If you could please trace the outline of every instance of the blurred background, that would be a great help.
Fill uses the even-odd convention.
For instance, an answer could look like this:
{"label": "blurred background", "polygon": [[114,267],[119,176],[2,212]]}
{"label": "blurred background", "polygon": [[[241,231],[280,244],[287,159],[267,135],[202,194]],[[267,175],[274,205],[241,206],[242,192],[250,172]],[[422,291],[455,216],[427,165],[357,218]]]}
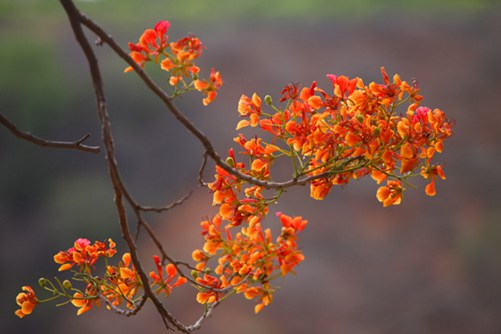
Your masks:
{"label": "blurred background", "polygon": [[[426,106],[442,108],[456,123],[455,133],[436,160],[445,164],[447,180],[437,183],[438,195],[433,199],[424,195],[424,183],[417,181],[418,189],[408,189],[401,206],[382,209],[375,196],[377,186],[371,179],[354,182],[344,189],[334,189],[323,202],[310,199],[306,187],[289,191],[274,210],[305,217],[310,221],[300,240],[306,258],[293,277],[275,282],[281,286],[272,304],[257,315],[253,315],[254,304],[236,295],[220,306],[198,333],[347,333],[352,334],[397,333],[501,333],[501,109],[501,5],[495,0],[348,1],[180,0],[133,1],[129,0],[75,1],[83,11],[104,27],[123,48],[160,19],[171,20],[170,37],[175,40],[190,32],[196,34],[208,48],[199,63],[205,74],[212,67],[221,70],[225,84],[211,107],[202,108],[199,94],[187,95],[175,102],[212,140],[222,156],[231,147],[238,118],[236,105],[241,94],[269,94],[278,101],[280,89],[294,80],[309,85],[315,79],[321,87],[330,87],[325,73],[362,77],[366,83],[380,79],[380,66],[385,66],[389,74],[399,73],[404,80],[418,79]],[[162,321],[150,305],[136,317],[124,318],[100,308],[77,317],[74,306],[42,305],[22,321],[15,316],[15,298],[23,285],[37,286],[38,277],[53,277],[58,271],[51,257],[81,236],[95,241],[112,237],[124,252],[103,155],[42,148],[14,138],[5,128],[0,128],[0,268],[0,333],[133,333],[164,330]],[[101,145],[94,98],[87,66],[62,9],[57,1],[27,0],[0,0],[0,111],[22,129],[48,139],[72,141],[90,132],[89,145]],[[98,48],[122,175],[135,198],[143,204],[160,206],[175,201],[193,189],[193,196],[183,205],[163,214],[148,217],[168,252],[176,259],[190,261],[191,250],[202,245],[199,220],[214,213],[208,191],[198,187],[196,179],[203,151],[201,145],[184,130],[134,74],[122,74],[125,65],[105,46]],[[188,286],[175,292],[165,304],[184,323],[193,323],[203,311]],[[143,237],[141,255],[148,262],[154,249]],[[167,79],[152,66],[151,73],[167,88]],[[212,179],[212,167],[206,168],[205,178]]]}

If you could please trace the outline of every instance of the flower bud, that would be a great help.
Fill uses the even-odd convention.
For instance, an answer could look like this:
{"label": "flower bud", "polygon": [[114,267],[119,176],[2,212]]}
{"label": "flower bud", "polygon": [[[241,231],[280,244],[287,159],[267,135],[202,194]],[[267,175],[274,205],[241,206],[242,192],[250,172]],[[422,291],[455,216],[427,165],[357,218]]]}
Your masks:
{"label": "flower bud", "polygon": [[64,280],[63,283],[63,287],[68,290],[71,290],[72,288],[72,283],[68,280]]}
{"label": "flower bud", "polygon": [[270,95],[266,95],[264,98],[266,104],[270,106],[272,105],[272,99]]}
{"label": "flower bud", "polygon": [[226,158],[226,163],[231,167],[233,168],[234,166],[234,162],[233,158],[229,157]]}
{"label": "flower bud", "polygon": [[42,288],[44,288],[47,284],[47,279],[43,278],[40,278],[38,281],[39,286]]}
{"label": "flower bud", "polygon": [[198,277],[198,271],[196,270],[192,270],[191,273],[191,277],[192,275],[193,279],[197,279]]}

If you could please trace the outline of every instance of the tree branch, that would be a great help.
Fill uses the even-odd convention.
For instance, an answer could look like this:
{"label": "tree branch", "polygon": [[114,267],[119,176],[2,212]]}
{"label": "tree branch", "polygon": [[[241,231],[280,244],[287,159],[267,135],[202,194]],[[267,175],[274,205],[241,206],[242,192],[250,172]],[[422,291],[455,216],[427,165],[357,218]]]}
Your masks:
{"label": "tree branch", "polygon": [[52,148],[73,149],[92,153],[96,154],[100,152],[100,148],[97,146],[87,146],[82,143],[89,138],[91,134],[87,134],[78,140],[73,142],[55,141],[44,139],[33,135],[28,132],[23,131],[19,129],[16,125],[7,119],[4,115],[0,113],[0,123],[8,129],[17,137],[26,140],[39,146]]}
{"label": "tree branch", "polygon": [[150,77],[143,70],[114,40],[111,36],[104,31],[99,25],[83,14],[81,14],[81,23],[87,27],[92,31],[100,38],[100,42],[108,44],[117,55],[130,65],[152,92],[159,97],[174,117],[191,133],[201,142],[207,154],[219,166],[232,175],[251,184],[257,185],[267,189],[283,189],[298,185],[303,186],[308,184],[313,180],[327,177],[333,174],[329,171],[315,175],[311,175],[300,179],[294,178],[284,182],[264,181],[245,174],[227,164],[219,155],[216,151],[208,137],[199,129],[173,104],[172,100],[166,92]]}
{"label": "tree branch", "polygon": [[138,254],[136,245],[130,232],[124,201],[124,186],[120,176],[118,166],[115,155],[115,150],[109,115],[107,111],[105,96],[99,66],[95,55],[90,45],[81,28],[82,19],[82,15],[71,0],[59,0],[67,14],[75,36],[88,62],[97,103],[97,110],[101,124],[102,134],[102,139],[105,149],[108,168],[115,196],[115,202],[116,208],[119,218],[119,222],[123,237],[129,248],[132,261],[143,283],[145,294],[153,303],[157,309],[167,329],[172,329],[171,325],[183,332],[188,333],[185,326],[180,323],[165,309],[150,287],[148,277],[142,267]]}

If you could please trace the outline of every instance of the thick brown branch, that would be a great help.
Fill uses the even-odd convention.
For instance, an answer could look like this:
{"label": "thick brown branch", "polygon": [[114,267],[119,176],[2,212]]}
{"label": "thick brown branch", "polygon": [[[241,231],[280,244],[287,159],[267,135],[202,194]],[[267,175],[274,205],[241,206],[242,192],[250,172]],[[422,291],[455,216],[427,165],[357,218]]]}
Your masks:
{"label": "thick brown branch", "polygon": [[19,129],[16,125],[7,119],[4,115],[0,113],[0,123],[8,129],[17,137],[23,139],[40,146],[53,148],[72,149],[88,152],[96,154],[100,152],[100,148],[97,146],[87,146],[82,143],[89,138],[91,134],[87,134],[78,140],[73,142],[55,141],[44,139],[33,135],[28,132],[23,131]]}
{"label": "thick brown branch", "polygon": [[81,27],[82,15],[71,0],[59,0],[67,13],[71,25],[76,38],[81,47],[88,62],[97,102],[97,109],[102,128],[102,139],[104,144],[110,177],[115,195],[115,203],[123,238],[126,242],[130,251],[132,261],[142,281],[145,294],[153,303],[162,317],[164,323],[169,330],[171,325],[184,332],[189,333],[184,325],[180,324],[163,306],[152,290],[149,284],[149,279],[142,267],[138,254],[136,245],[130,232],[124,201],[124,186],[120,177],[118,167],[115,156],[115,151],[109,116],[107,111],[104,90],[99,67],[96,56],[83,32]]}

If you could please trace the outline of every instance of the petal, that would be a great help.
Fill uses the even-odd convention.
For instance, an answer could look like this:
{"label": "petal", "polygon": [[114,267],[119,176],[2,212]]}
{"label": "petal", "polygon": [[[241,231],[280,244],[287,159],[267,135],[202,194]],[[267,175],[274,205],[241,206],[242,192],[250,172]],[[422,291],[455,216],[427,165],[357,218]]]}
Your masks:
{"label": "petal", "polygon": [[239,121],[237,125],[236,130],[238,130],[242,128],[246,127],[250,125],[250,122],[247,120],[243,120]]}
{"label": "petal", "polygon": [[435,184],[433,180],[425,187],[425,193],[429,196],[435,196],[436,194]]}

